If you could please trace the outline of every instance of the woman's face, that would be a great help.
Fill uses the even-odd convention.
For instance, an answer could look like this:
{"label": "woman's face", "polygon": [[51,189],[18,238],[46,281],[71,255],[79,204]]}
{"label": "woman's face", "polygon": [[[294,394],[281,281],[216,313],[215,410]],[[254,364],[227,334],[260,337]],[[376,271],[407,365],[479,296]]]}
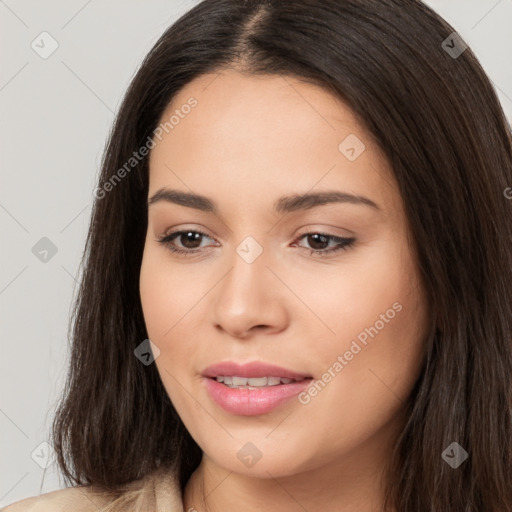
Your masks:
{"label": "woman's face", "polygon": [[[387,161],[372,138],[341,101],[320,88],[287,77],[275,76],[255,77],[229,71],[199,77],[185,87],[166,110],[150,158],[148,226],[140,277],[141,300],[149,338],[160,351],[155,363],[168,394],[189,432],[213,464],[234,472],[260,476],[280,476],[353,462],[371,467],[387,456],[391,441],[403,420],[404,404],[420,371],[427,313],[401,197]],[[254,364],[247,367],[210,368],[221,363]],[[235,379],[228,388],[229,377],[251,378],[247,381]],[[171,252],[171,247],[187,253]]]}

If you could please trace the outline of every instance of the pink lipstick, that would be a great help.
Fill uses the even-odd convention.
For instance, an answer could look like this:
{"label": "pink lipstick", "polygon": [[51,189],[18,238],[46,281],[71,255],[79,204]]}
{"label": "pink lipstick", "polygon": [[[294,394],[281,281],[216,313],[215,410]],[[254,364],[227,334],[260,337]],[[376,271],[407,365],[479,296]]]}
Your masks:
{"label": "pink lipstick", "polygon": [[223,409],[233,414],[249,416],[268,413],[306,389],[313,376],[302,372],[298,372],[274,365],[257,361],[241,365],[234,362],[227,361],[210,366],[204,370],[203,375],[207,392],[210,398]]}

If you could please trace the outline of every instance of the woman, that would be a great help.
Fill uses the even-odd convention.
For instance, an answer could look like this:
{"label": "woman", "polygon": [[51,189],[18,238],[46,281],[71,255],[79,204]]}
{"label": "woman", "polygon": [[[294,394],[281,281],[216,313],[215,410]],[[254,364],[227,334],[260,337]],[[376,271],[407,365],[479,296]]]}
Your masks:
{"label": "woman", "polygon": [[74,317],[72,361],[65,394],[54,423],[53,436],[59,465],[72,487],[7,506],[7,512],[22,510],[216,510],[459,511],[512,512],[511,457],[512,205],[506,192],[512,184],[511,133],[492,87],[472,53],[447,23],[419,1],[393,0],[246,0],[209,0],[200,3],[168,29],[143,62],[124,99],[104,159],[87,244],[82,283]]}

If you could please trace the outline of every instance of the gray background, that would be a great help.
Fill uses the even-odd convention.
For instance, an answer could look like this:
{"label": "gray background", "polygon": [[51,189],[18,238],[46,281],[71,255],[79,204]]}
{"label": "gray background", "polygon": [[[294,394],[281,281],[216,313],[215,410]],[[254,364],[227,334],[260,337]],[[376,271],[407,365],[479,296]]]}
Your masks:
{"label": "gray background", "polygon": [[[95,183],[107,135],[123,94],[142,59],[167,26],[198,2],[190,0],[153,0],[144,2],[132,0],[70,0],[66,1],[0,0],[0,42],[2,65],[0,71],[0,166],[1,170],[0,223],[2,242],[0,273],[1,338],[0,463],[0,507],[32,495],[65,487],[52,460],[52,451],[45,445],[56,403],[65,379],[68,353],[67,330],[71,304],[75,292],[77,271],[85,241]],[[495,86],[508,117],[512,120],[512,0],[428,0],[429,4],[451,23],[474,50]],[[39,52],[50,51],[52,41],[38,37],[45,30],[59,43],[54,53],[44,60],[31,46],[33,40]],[[57,250],[54,255],[47,241],[39,241],[46,236]]]}

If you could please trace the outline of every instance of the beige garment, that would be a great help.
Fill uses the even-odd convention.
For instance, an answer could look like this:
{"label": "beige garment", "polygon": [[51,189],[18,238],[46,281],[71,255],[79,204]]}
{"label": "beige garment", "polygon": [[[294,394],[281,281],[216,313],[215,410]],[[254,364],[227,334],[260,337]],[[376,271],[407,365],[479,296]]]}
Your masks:
{"label": "beige garment", "polygon": [[167,470],[159,470],[139,480],[132,482],[126,486],[126,490],[119,498],[109,497],[106,493],[99,491],[97,487],[89,486],[71,487],[43,494],[18,501],[0,510],[7,512],[183,512],[182,495],[174,472]]}

